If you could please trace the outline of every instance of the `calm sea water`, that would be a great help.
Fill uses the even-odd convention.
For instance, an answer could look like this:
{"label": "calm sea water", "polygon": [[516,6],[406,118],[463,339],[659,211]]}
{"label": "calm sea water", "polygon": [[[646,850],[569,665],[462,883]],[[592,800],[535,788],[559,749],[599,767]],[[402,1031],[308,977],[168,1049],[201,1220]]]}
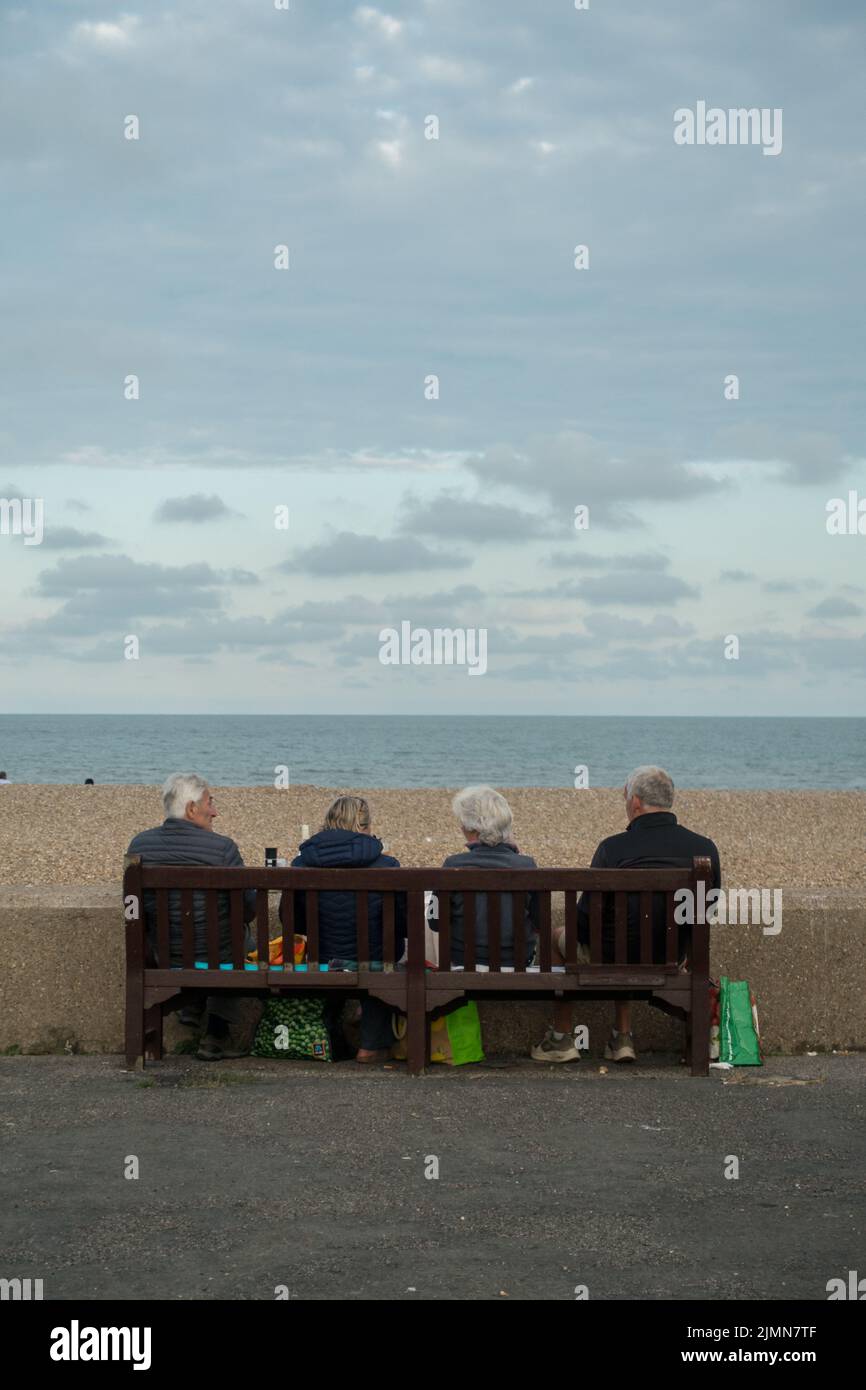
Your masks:
{"label": "calm sea water", "polygon": [[739,788],[848,789],[866,788],[866,718],[732,718],[305,716],[169,716],[0,715],[0,766],[14,783],[82,783],[88,775],[98,783],[161,783],[171,771],[194,769],[218,785],[273,785],[277,766],[287,765],[291,783],[364,788],[383,787],[456,786],[482,781],[501,786],[573,787],[576,765],[587,766],[589,786],[619,786],[630,769],[645,762],[663,765],[681,787],[735,789]]}

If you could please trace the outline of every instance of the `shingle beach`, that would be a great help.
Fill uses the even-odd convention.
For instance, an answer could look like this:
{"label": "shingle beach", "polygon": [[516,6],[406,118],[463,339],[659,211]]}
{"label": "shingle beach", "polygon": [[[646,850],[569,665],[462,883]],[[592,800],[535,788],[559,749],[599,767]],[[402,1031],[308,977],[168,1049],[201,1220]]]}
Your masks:
{"label": "shingle beach", "polygon": [[[724,880],[732,886],[866,887],[866,792],[681,791],[673,807],[682,823],[715,839],[720,849]],[[102,882],[120,879],[123,853],[134,834],[163,820],[159,789],[152,786],[79,786],[7,785],[0,793],[0,883],[22,885]],[[246,863],[263,864],[265,846],[276,846],[280,855],[293,856],[305,825],[318,830],[326,805],[339,790],[361,791],[371,802],[373,829],[405,866],[437,865],[463,845],[450,805],[453,789],[377,790],[298,786],[288,789],[228,787],[215,789],[219,814],[214,829],[237,840]],[[514,810],[516,842],[542,866],[587,866],[599,839],[625,828],[622,790],[524,788],[502,789]]]}

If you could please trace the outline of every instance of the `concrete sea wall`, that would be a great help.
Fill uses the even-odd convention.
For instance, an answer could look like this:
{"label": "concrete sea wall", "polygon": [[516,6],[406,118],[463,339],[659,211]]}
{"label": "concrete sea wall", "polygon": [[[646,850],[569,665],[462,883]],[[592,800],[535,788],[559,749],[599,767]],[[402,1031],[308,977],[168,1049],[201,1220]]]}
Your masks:
{"label": "concrete sea wall", "polygon": [[[124,946],[119,884],[81,886],[0,887],[0,1051],[45,1052],[121,1052],[123,1044]],[[712,933],[712,973],[748,980],[757,999],[764,1049],[771,1052],[866,1048],[866,895],[839,889],[784,889],[784,929],[776,936],[764,935],[759,925],[716,927]],[[482,1004],[485,1047],[489,1054],[524,1051],[539,1038],[549,1017],[549,1004]],[[682,1032],[677,1022],[642,1004],[636,1004],[633,1018],[639,1048],[676,1052]],[[576,1020],[588,1026],[591,1053],[600,1053],[613,1015],[611,1003],[588,1001],[577,1006]],[[168,1050],[190,1034],[171,1019],[165,1030]]]}

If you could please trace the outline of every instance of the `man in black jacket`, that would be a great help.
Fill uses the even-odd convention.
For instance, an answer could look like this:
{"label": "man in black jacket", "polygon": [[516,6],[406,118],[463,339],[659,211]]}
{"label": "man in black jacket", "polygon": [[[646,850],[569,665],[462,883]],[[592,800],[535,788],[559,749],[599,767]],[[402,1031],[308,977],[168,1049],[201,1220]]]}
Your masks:
{"label": "man in black jacket", "polygon": [[[593,857],[591,868],[691,867],[694,856],[709,857],[712,865],[712,888],[721,887],[719,852],[713,841],[680,825],[671,810],[674,796],[674,782],[662,768],[643,765],[629,776],[624,789],[628,825],[625,831],[601,841]],[[571,1061],[580,1057],[573,1038],[573,1003],[564,1001],[554,1006],[554,1024],[540,1044],[530,1050],[534,1061]],[[631,1028],[630,1000],[615,1002],[615,1024],[604,1050],[605,1059],[616,1062],[635,1062],[636,1056]],[[578,959],[589,960],[589,912],[582,896],[577,905],[578,931]],[[640,960],[638,904],[629,897],[628,926],[628,960]],[[662,900],[655,905],[653,925],[653,949],[655,959],[663,958],[666,932]],[[603,929],[604,960],[613,959],[613,924],[606,918]],[[553,962],[564,962],[564,928],[554,933]]]}
{"label": "man in black jacket", "polygon": [[[161,825],[135,835],[126,853],[140,856],[143,864],[170,866],[202,865],[217,867],[244,867],[244,862],[235,841],[212,830],[217,811],[214,798],[207,782],[195,773],[180,773],[170,776],[161,789],[166,817]],[[203,1008],[197,991],[180,1012],[181,1022],[195,1025],[206,1009],[207,1021],[197,1055],[202,1061],[244,1056],[247,1050],[239,1047],[231,1039],[231,1026],[239,1020],[240,996],[222,991],[205,999]],[[170,962],[158,962],[162,968],[182,964],[181,943],[180,894],[174,890],[169,894]],[[193,899],[195,958],[207,959],[207,926],[204,893],[195,893]],[[218,902],[220,958],[228,962],[231,958],[231,939],[228,894],[219,894]],[[151,889],[144,893],[145,920],[152,947],[156,942],[155,895]],[[255,893],[249,889],[244,896],[244,918],[247,922],[255,916]]]}

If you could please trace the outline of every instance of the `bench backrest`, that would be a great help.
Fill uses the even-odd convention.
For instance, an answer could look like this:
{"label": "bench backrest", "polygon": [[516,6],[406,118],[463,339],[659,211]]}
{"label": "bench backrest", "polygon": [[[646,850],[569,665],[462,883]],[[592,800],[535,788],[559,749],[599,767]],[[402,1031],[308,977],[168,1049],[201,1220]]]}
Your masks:
{"label": "bench backrest", "polygon": [[[409,970],[424,970],[425,892],[437,895],[440,970],[448,970],[451,957],[451,894],[459,893],[462,901],[464,971],[471,972],[476,964],[475,927],[479,894],[485,895],[486,951],[491,972],[501,971],[503,899],[510,896],[514,973],[525,972],[525,895],[534,894],[533,916],[539,930],[539,972],[551,972],[551,928],[553,895],[562,894],[566,971],[578,969],[577,896],[584,893],[588,909],[591,965],[602,966],[605,924],[612,928],[614,967],[628,968],[629,904],[638,908],[639,965],[676,970],[681,934],[675,916],[677,890],[689,889],[698,903],[712,885],[709,859],[695,859],[690,868],[594,869],[345,869],[235,868],[145,866],[135,857],[128,859],[124,877],[128,964],[150,963],[144,924],[144,894],[155,895],[155,961],[167,968],[174,922],[180,925],[183,969],[195,968],[195,908],[206,923],[207,963],[212,970],[220,965],[220,915],[229,917],[232,967],[243,970],[245,955],[244,893],[254,892],[256,905],[255,937],[261,970],[268,969],[269,893],[283,893],[282,925],[284,970],[293,968],[294,892],[304,892],[308,965],[319,964],[319,892],[355,892],[357,956],[362,968],[370,960],[369,893],[382,895],[382,969],[393,970],[398,964],[396,895],[404,895]],[[708,936],[705,924],[692,927],[695,965],[703,971],[707,968]],[[653,958],[653,923],[663,902],[664,960]]]}

